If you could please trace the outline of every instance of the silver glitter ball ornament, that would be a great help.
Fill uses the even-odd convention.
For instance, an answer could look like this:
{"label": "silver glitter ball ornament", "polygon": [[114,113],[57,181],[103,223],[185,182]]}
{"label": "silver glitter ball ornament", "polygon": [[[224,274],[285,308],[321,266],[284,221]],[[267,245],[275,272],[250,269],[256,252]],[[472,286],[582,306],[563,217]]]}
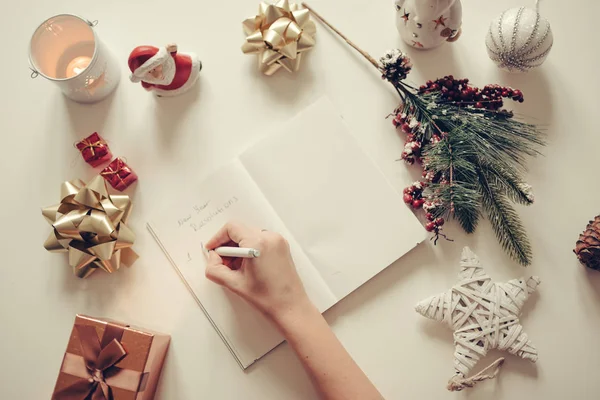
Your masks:
{"label": "silver glitter ball ornament", "polygon": [[489,57],[501,68],[511,72],[516,71],[525,72],[542,64],[551,50],[553,43],[553,36],[549,22],[540,16],[539,12],[533,9],[523,7],[510,9],[504,12],[491,23],[486,39],[486,45]]}

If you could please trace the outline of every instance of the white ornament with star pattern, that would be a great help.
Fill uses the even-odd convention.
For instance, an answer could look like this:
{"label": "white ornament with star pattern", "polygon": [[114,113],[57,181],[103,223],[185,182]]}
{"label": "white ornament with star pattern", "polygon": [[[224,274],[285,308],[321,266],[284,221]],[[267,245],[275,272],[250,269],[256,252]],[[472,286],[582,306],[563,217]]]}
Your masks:
{"label": "white ornament with star pattern", "polygon": [[411,46],[415,48],[426,49],[434,48],[447,41],[454,41],[459,37],[462,20],[462,8],[460,0],[395,0],[396,20],[397,28],[403,40]]}
{"label": "white ornament with star pattern", "polygon": [[534,276],[527,279],[514,279],[504,283],[494,283],[481,266],[478,257],[466,246],[462,252],[459,282],[447,292],[427,299],[417,304],[416,311],[426,317],[447,324],[454,332],[454,342],[455,346],[454,361],[455,374],[448,383],[448,390],[457,391],[473,386],[477,382],[495,377],[504,359],[498,360],[488,368],[495,367],[496,371],[491,375],[486,375],[481,372],[471,377],[467,377],[476,363],[492,349],[506,350],[510,353],[535,363],[539,354],[529,339],[519,321],[519,315],[526,301],[540,283],[539,278]]}

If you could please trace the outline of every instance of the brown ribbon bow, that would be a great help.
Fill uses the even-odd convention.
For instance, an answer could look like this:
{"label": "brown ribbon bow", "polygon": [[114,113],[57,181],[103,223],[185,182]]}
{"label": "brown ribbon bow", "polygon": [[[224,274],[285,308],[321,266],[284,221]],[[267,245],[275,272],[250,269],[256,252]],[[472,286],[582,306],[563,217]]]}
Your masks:
{"label": "brown ribbon bow", "polygon": [[142,372],[119,368],[114,365],[124,358],[127,354],[120,341],[124,332],[124,328],[108,322],[101,341],[99,340],[95,327],[87,325],[74,325],[81,345],[83,356],[66,353],[61,368],[61,372],[81,378],[71,385],[54,394],[53,400],[113,400],[112,387],[132,391],[137,391],[144,375]]}

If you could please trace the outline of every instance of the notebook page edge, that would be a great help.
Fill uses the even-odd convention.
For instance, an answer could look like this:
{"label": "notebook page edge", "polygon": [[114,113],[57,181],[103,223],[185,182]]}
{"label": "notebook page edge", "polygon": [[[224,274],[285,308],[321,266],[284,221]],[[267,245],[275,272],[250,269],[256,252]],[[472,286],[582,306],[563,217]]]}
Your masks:
{"label": "notebook page edge", "polygon": [[185,278],[177,265],[160,239],[157,232],[153,226],[152,222],[147,222],[146,227],[167,259],[192,297],[201,309],[212,326],[228,349],[234,357],[239,366],[244,370],[253,364],[256,360],[248,363],[241,358],[234,346],[212,318]]}

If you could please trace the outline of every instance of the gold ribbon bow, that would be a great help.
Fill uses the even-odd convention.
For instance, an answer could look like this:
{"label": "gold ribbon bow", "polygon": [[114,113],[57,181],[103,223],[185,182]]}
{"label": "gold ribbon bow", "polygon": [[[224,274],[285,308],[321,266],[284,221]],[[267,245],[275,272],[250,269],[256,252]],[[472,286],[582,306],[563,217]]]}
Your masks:
{"label": "gold ribbon bow", "polygon": [[95,142],[92,142],[86,138],[87,139],[83,139],[80,143],[84,146],[79,149],[82,153],[82,151],[89,148],[92,154],[92,156],[95,156],[95,148],[98,147],[98,148],[103,146],[107,143],[103,140],[99,140]]}
{"label": "gold ribbon bow", "polygon": [[99,148],[104,146],[107,144],[95,131],[93,134],[77,143],[73,145],[81,152],[89,148],[94,158],[95,154],[95,148]]}
{"label": "gold ribbon bow", "polygon": [[[121,172],[125,172],[127,176],[133,173],[133,172],[130,168],[121,158],[117,158],[117,159],[109,164],[100,174],[101,176],[110,178],[112,176],[116,176],[120,182],[120,185],[124,185],[122,190],[125,189],[127,185],[121,176]],[[114,187],[118,190],[119,188]]]}
{"label": "gold ribbon bow", "polygon": [[310,12],[294,3],[290,4],[289,0],[280,0],[275,5],[261,2],[259,8],[259,14],[244,21],[243,26],[246,36],[246,42],[242,47],[242,51],[246,54],[258,54],[259,69],[266,75],[271,76],[282,67],[289,72],[297,71],[300,65],[302,53],[311,49],[315,44],[316,25],[310,18]]}
{"label": "gold ribbon bow", "polygon": [[53,227],[53,231],[43,245],[50,252],[69,252],[69,263],[74,270],[75,275],[81,278],[86,278],[99,268],[111,273],[119,269],[121,264],[129,266],[138,257],[131,248],[135,240],[135,234],[126,224],[133,205],[128,195],[109,195],[107,190],[106,183],[100,175],[86,185],[80,180],[64,182],[61,188],[61,200],[59,204],[42,209],[42,214]]}
{"label": "gold ribbon bow", "polygon": [[95,327],[87,325],[75,325],[83,356],[66,352],[61,368],[61,372],[81,378],[69,386],[54,394],[53,400],[113,400],[112,388],[117,388],[135,392],[140,388],[145,373],[114,366],[125,357],[127,353],[120,342],[124,332],[122,327],[110,323],[106,326],[101,342],[98,337]]}

